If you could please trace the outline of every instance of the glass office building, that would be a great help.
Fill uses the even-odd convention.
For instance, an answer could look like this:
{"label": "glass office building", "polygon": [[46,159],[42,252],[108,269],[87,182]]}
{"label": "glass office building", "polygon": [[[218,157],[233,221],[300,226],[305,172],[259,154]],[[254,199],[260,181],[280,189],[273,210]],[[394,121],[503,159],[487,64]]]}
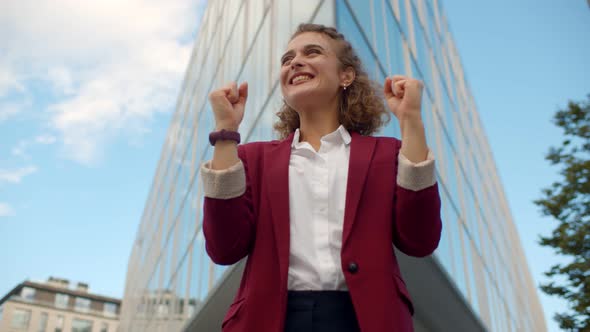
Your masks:
{"label": "glass office building", "polygon": [[[214,128],[213,117],[208,100],[209,91],[230,81],[249,81],[249,98],[241,130],[243,142],[274,139],[272,124],[281,101],[279,80],[280,58],[295,27],[302,22],[312,22],[335,26],[351,41],[373,78],[381,83],[386,75],[400,73],[424,80],[423,116],[429,145],[435,154],[442,201],[443,236],[439,247],[433,256],[422,259],[409,258],[400,253],[399,260],[416,308],[414,318],[417,331],[546,331],[545,320],[490,149],[452,37],[440,0],[215,0],[208,3],[198,35],[130,257],[121,320],[122,331],[219,331],[221,320],[237,288],[243,262],[230,267],[215,266],[205,252],[201,227],[203,194],[198,165],[212,157],[207,135]],[[393,119],[379,134],[400,137],[398,123]]]}

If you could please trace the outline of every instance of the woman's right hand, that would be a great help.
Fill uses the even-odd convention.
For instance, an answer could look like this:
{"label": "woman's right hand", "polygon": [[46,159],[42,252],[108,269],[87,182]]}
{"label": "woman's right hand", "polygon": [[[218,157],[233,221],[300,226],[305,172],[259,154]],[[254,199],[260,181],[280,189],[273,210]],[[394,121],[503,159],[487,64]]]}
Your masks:
{"label": "woman's right hand", "polygon": [[232,82],[217,90],[212,91],[209,95],[209,98],[215,118],[217,131],[223,129],[233,131],[238,131],[238,128],[243,118],[245,105],[248,95],[248,87],[247,82],[243,82],[238,88],[236,82]]}

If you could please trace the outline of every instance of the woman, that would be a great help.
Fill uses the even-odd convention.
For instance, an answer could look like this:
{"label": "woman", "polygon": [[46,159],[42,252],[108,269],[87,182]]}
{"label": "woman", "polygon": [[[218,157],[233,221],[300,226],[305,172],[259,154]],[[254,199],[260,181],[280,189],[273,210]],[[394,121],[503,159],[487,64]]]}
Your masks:
{"label": "woman", "polygon": [[[284,100],[275,129],[281,134],[282,140],[239,145],[238,131],[248,94],[248,84],[230,84],[209,94],[217,129],[209,136],[214,148],[213,159],[201,166],[205,197],[203,226],[207,251],[214,263],[228,265],[248,257],[238,292],[222,324],[223,331],[270,332],[355,331],[372,332],[413,330],[412,322],[413,306],[401,275],[392,244],[408,255],[420,257],[431,254],[437,247],[441,233],[440,202],[434,171],[434,161],[428,151],[420,112],[422,83],[402,75],[385,79],[383,90],[388,110],[368,77],[351,45],[334,28],[304,23],[298,27],[281,59],[280,83]],[[391,111],[401,124],[402,142],[394,138],[369,136],[383,124]]]}

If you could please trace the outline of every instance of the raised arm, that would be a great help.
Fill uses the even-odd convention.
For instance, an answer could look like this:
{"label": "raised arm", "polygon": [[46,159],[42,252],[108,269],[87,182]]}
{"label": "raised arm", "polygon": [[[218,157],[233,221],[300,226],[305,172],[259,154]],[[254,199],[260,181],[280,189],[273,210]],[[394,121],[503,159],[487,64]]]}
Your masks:
{"label": "raised arm", "polygon": [[440,240],[442,225],[440,214],[441,203],[436,182],[434,159],[427,146],[424,127],[421,116],[421,102],[423,85],[420,81],[402,76],[394,76],[385,80],[384,93],[388,106],[397,118],[400,124],[402,135],[402,144],[398,146],[397,167],[397,186],[395,194],[393,243],[403,252],[411,256],[423,257],[432,254],[437,247]]}
{"label": "raised arm", "polygon": [[[201,166],[201,173],[205,195],[203,217],[203,228],[206,244],[206,250],[212,260],[217,264],[226,265],[234,264],[250,253],[254,237],[255,229],[250,185],[247,176],[247,156],[245,150],[238,146],[236,142],[228,140],[219,140],[215,143],[213,159]],[[216,130],[237,131],[243,117],[245,103],[247,99],[247,84],[243,83],[239,88],[232,82],[223,88],[212,92],[209,97],[216,120]]]}

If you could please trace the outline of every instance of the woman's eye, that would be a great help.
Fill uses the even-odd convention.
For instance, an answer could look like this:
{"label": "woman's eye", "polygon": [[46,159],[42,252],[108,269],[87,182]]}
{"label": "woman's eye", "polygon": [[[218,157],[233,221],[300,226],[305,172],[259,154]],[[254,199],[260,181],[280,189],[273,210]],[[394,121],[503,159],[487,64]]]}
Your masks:
{"label": "woman's eye", "polygon": [[282,59],[282,65],[286,65],[287,64],[291,61],[292,57],[286,57]]}

